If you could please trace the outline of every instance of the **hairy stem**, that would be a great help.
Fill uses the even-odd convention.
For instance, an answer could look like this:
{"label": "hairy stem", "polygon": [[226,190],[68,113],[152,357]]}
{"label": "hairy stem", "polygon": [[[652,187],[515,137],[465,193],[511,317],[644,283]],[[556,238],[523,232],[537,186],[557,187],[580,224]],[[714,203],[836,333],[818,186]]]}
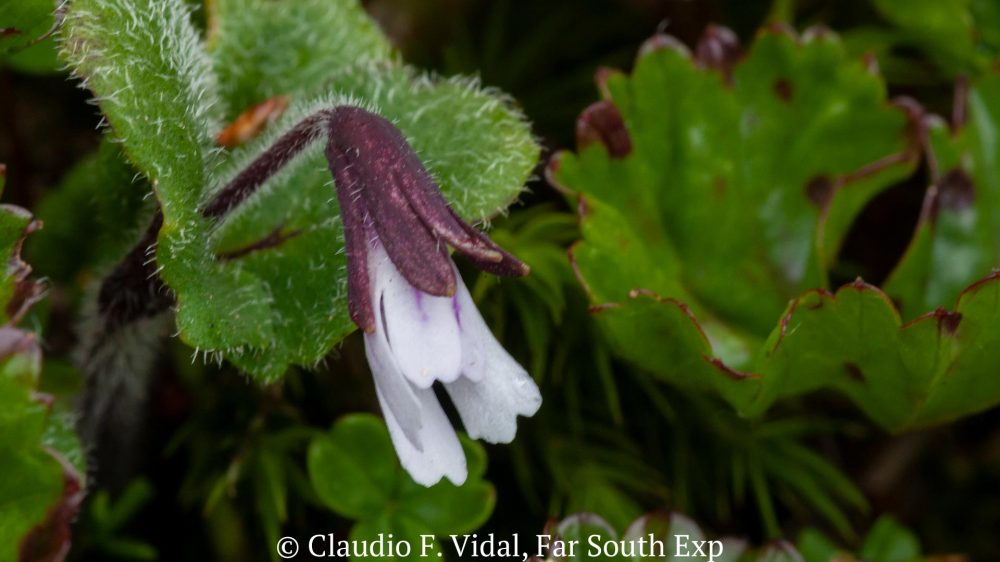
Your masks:
{"label": "hairy stem", "polygon": [[[90,485],[114,491],[121,489],[137,466],[135,451],[142,438],[141,430],[154,378],[154,370],[159,349],[168,333],[169,317],[166,313],[176,300],[161,278],[155,257],[156,240],[164,222],[162,211],[158,209],[151,222],[138,242],[103,280],[99,288],[94,308],[85,313],[77,352],[77,361],[86,376],[85,388],[79,407],[77,430],[87,449]],[[334,110],[327,109],[307,117],[282,136],[223,187],[202,210],[202,216],[213,220],[224,217],[243,202],[314,140],[326,131],[325,123]],[[278,230],[266,239],[245,249],[243,253],[278,244],[297,233],[283,236]],[[231,259],[241,254],[219,257]]]}
{"label": "hairy stem", "polygon": [[[157,211],[144,235],[103,281],[98,296],[98,314],[104,321],[104,330],[110,331],[135,321],[154,316],[168,309],[175,300],[160,278],[155,260],[156,239],[163,222],[162,211]],[[253,194],[271,177],[287,164],[307,146],[325,132],[323,125],[333,113],[334,108],[319,111],[303,119],[255,159],[218,192],[201,212],[207,218],[218,219],[224,217]]]}

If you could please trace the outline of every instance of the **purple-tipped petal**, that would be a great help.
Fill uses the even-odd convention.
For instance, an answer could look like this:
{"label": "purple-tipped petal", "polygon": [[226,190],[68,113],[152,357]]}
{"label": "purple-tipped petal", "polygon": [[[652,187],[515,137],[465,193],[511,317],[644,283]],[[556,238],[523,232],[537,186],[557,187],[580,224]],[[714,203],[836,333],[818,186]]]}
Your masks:
{"label": "purple-tipped petal", "polygon": [[501,256],[501,260],[497,261],[488,261],[480,260],[474,255],[467,254],[460,252],[475,265],[478,269],[495,275],[509,277],[517,277],[527,275],[530,271],[530,267],[505,250],[501,248],[494,243],[483,233],[474,227],[468,224],[463,222],[456,216],[464,230],[471,236],[476,237],[492,245]]}
{"label": "purple-tipped petal", "polygon": [[[332,134],[341,136],[350,141],[349,137],[364,136],[362,140],[354,139],[357,144],[367,143],[384,156],[373,171],[378,173],[394,197],[401,193],[409,204],[409,208],[432,234],[456,248],[459,252],[482,261],[498,262],[503,259],[500,249],[491,241],[483,236],[471,235],[464,227],[463,221],[454,214],[427,170],[400,130],[388,120],[365,110],[353,107],[338,107],[331,118]],[[398,208],[403,209],[402,202],[396,201]]]}
{"label": "purple-tipped petal", "polygon": [[399,161],[412,151],[389,121],[357,107],[338,107],[330,113],[330,138],[327,147],[327,154],[338,190],[346,190],[350,193],[360,193],[379,240],[402,275],[415,287],[426,293],[437,296],[452,296],[455,290],[455,280],[446,248],[421,220],[408,201],[395,169]]}
{"label": "purple-tipped petal", "polygon": [[[498,262],[504,259],[499,247],[486,237],[473,235],[464,228],[464,222],[454,214],[435,183],[414,151],[406,144],[406,154],[397,163],[396,177],[397,181],[414,210],[429,229],[452,246],[461,254],[486,262]],[[392,133],[399,137],[399,142],[407,143],[398,130],[392,127]],[[385,123],[391,127],[391,123]]]}
{"label": "purple-tipped petal", "polygon": [[355,172],[348,164],[342,153],[328,150],[328,159],[331,171],[335,176],[338,187],[336,191],[343,223],[347,263],[348,283],[348,304],[350,317],[357,326],[367,333],[372,333],[375,328],[375,317],[369,273],[368,257],[371,247],[370,237],[373,235],[370,227],[366,226],[368,212],[361,194]]}

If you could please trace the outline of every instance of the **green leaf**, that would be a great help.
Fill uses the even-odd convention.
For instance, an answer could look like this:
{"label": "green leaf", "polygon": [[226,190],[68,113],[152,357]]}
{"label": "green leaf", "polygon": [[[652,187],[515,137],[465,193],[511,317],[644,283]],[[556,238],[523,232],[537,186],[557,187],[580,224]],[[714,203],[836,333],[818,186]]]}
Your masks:
{"label": "green leaf", "polygon": [[265,449],[256,452],[253,480],[254,497],[264,530],[266,539],[268,544],[276,544],[280,538],[281,526],[287,518],[287,486],[280,453],[276,454],[271,451]]}
{"label": "green leaf", "polygon": [[21,50],[7,56],[2,64],[19,72],[31,74],[50,74],[57,73],[62,69],[62,64],[58,57],[58,51],[56,41],[52,35]]}
{"label": "green leaf", "polygon": [[[643,473],[634,466],[629,466],[621,461],[621,457],[616,455],[600,461],[594,458],[599,452],[593,449],[581,451],[577,457],[569,461],[564,471],[558,475],[567,494],[565,509],[569,512],[586,512],[600,514],[602,519],[614,528],[623,527],[643,512],[635,498],[636,494],[646,492],[655,485],[650,480],[659,476],[656,472]],[[643,488],[644,484],[650,487]]]}
{"label": "green leaf", "polygon": [[67,408],[54,409],[50,412],[42,439],[42,447],[58,453],[61,458],[79,474],[86,474],[86,461],[82,446],[76,433],[76,412]]}
{"label": "green leaf", "polygon": [[[119,2],[104,0],[86,0],[71,3],[63,25],[62,55],[92,90],[127,158],[152,181],[164,216],[157,253],[163,279],[170,285],[184,279],[186,291],[178,294],[178,324],[182,337],[198,348],[234,347],[246,343],[266,344],[270,335],[266,288],[259,281],[235,268],[224,268],[212,258],[207,242],[208,225],[197,210],[214,153],[212,137],[220,127],[215,79],[197,33],[191,24],[189,9],[181,0],[134,0]],[[199,307],[199,303],[211,302],[231,312],[220,316]]]}
{"label": "green leaf", "polygon": [[931,155],[936,165],[935,188],[928,192],[922,216],[910,248],[886,285],[886,290],[898,302],[907,317],[913,317],[922,312],[940,306],[950,306],[969,285],[1000,264],[1000,185],[1000,148],[995,141],[1000,129],[1000,72],[991,71],[972,83],[967,96],[968,114],[966,125],[953,132],[939,120],[930,121],[928,128]]}
{"label": "green leaf", "polygon": [[917,560],[921,555],[921,549],[919,541],[913,532],[905,528],[891,517],[883,516],[876,521],[869,532],[859,552],[860,557],[871,562],[906,562]]}
{"label": "green leaf", "polygon": [[873,0],[874,7],[900,31],[899,44],[922,49],[946,72],[953,74],[984,68],[990,59],[982,54],[982,49],[1000,49],[1000,43],[983,44],[982,39],[996,39],[988,33],[984,36],[977,31],[977,24],[985,23],[978,16],[992,14],[989,1],[975,0]]}
{"label": "green leaf", "polygon": [[463,436],[462,443],[466,457],[469,474],[469,481],[461,486],[456,486],[446,479],[431,487],[424,487],[410,481],[404,484],[399,494],[400,513],[422,523],[433,533],[438,535],[457,534],[468,534],[482,526],[493,512],[496,499],[496,491],[490,482],[482,480],[486,465],[486,454],[480,444]]}
{"label": "green leaf", "polygon": [[799,536],[796,546],[805,562],[830,562],[837,554],[839,550],[836,544],[816,529],[806,528]]}
{"label": "green leaf", "polygon": [[400,477],[398,463],[385,427],[378,419],[370,415],[356,414],[343,417],[336,423],[329,433],[314,439],[309,447],[308,458],[309,475],[315,489],[321,500],[334,511],[344,516],[359,519],[377,515],[385,508]]}
{"label": "green leaf", "polygon": [[155,495],[155,490],[149,482],[141,478],[131,480],[113,500],[107,490],[98,490],[90,497],[78,527],[82,530],[81,534],[90,548],[83,547],[85,551],[95,550],[106,556],[131,560],[157,560],[157,550],[146,542],[122,535],[127,525],[141,509],[148,506]]}
{"label": "green leaf", "polygon": [[970,0],[970,7],[972,18],[975,23],[977,32],[982,44],[986,49],[991,50],[994,55],[1000,51],[1000,5],[990,0]]}
{"label": "green leaf", "polygon": [[[464,217],[483,220],[504,209],[519,193],[539,154],[526,123],[506,98],[464,79],[438,80],[396,64],[374,62],[347,69],[337,67],[353,57],[378,58],[385,48],[383,40],[373,40],[373,26],[357,9],[338,4],[344,11],[333,29],[312,17],[319,4],[303,3],[300,9],[273,8],[274,18],[310,32],[296,39],[277,33],[262,37],[252,31],[253,26],[269,25],[266,13],[256,19],[230,2],[211,19],[217,29],[215,59],[251,40],[256,48],[237,70],[241,84],[272,83],[296,102],[259,140],[233,152],[220,154],[211,146],[222,115],[232,113],[222,103],[209,60],[180,0],[151,3],[147,0],[83,0],[70,5],[63,45],[64,56],[95,93],[129,160],[152,180],[165,217],[156,254],[162,277],[177,296],[177,322],[181,338],[200,352],[225,355],[241,368],[269,380],[281,375],[289,364],[312,366],[353,329],[346,310],[346,283],[341,228],[328,171],[319,141],[263,186],[259,193],[220,224],[209,224],[198,208],[276,138],[309,113],[337,104],[364,105],[395,121],[438,180],[447,198]],[[360,33],[354,46],[332,44],[313,59],[278,69],[259,53],[304,49],[319,34],[350,38]],[[259,251],[240,252],[275,232],[292,235],[282,243]],[[139,33],[120,33],[131,24],[140,27]],[[238,100],[242,89],[225,94]],[[333,81],[316,86],[326,76]]]}
{"label": "green leaf", "polygon": [[[730,86],[721,72],[700,68],[685,52],[668,47],[641,54],[630,77],[611,74],[603,85],[624,120],[633,148],[625,158],[613,158],[599,143],[583,148],[578,155],[564,154],[553,163],[557,182],[617,209],[657,259],[633,266],[651,271],[631,286],[619,287],[615,299],[622,299],[632,287],[655,289],[647,281],[664,277],[683,285],[698,301],[687,301],[699,317],[703,310],[758,335],[765,335],[789,298],[803,290],[825,284],[825,275],[853,218],[867,200],[913,170],[915,158],[908,157],[905,113],[886,102],[885,86],[858,61],[850,61],[839,42],[830,34],[812,35],[799,40],[785,33],[764,33],[733,72]],[[887,155],[898,155],[898,160],[878,162]]]}
{"label": "green leaf", "polygon": [[278,3],[267,0],[219,0],[210,4],[208,47],[220,85],[220,94],[229,109],[227,117],[231,119],[247,107],[273,96],[315,90],[339,70],[360,62],[389,59],[391,49],[388,41],[355,0],[305,0],[288,3]]}
{"label": "green leaf", "polygon": [[140,232],[146,225],[152,212],[147,196],[151,189],[147,182],[135,180],[135,171],[124,159],[118,146],[106,140],[95,153],[84,158],[69,171],[54,191],[41,200],[36,209],[38,219],[46,226],[26,241],[25,254],[39,274],[62,283],[73,283],[81,273],[102,271],[126,254],[133,242],[133,236],[122,236],[123,232]]}
{"label": "green leaf", "polygon": [[[4,477],[0,482],[0,560],[41,559],[63,548],[80,496],[81,478],[65,456],[79,462],[79,446],[72,435],[68,418],[53,414],[50,407],[36,391],[41,368],[41,349],[34,334],[22,331],[13,326],[38,295],[38,286],[28,276],[31,270],[20,258],[19,254],[24,237],[38,226],[31,214],[18,207],[0,204],[0,259],[6,264],[0,275],[0,381],[0,464],[4,469]],[[0,164],[0,192],[3,188],[5,168]]]}
{"label": "green leaf", "polygon": [[[436,536],[471,533],[489,518],[495,504],[495,490],[491,484],[483,480],[486,467],[486,453],[479,444],[463,436],[462,442],[467,461],[468,475],[466,482],[459,487],[446,480],[430,487],[424,487],[414,482],[399,464],[386,427],[378,418],[369,414],[356,414],[341,417],[329,433],[315,437],[309,448],[308,458],[309,478],[320,499],[337,514],[358,520],[350,536],[374,539],[392,533],[394,541],[409,540],[413,549],[412,558],[420,558],[421,535]],[[435,551],[439,548],[435,540]]]}
{"label": "green leaf", "polygon": [[157,188],[166,215],[194,213],[193,205],[204,185],[204,170],[213,146],[212,134],[221,127],[216,81],[198,34],[191,22],[190,10],[182,0],[132,0],[126,1],[84,0],[70,4],[63,26],[62,55],[95,95],[115,137],[120,141],[126,154],[138,168],[159,184]]}
{"label": "green leaf", "polygon": [[54,23],[53,15],[56,5],[55,0],[16,0],[0,4],[0,63],[10,53],[23,49],[51,29]]}
{"label": "green leaf", "polygon": [[[905,324],[886,294],[860,281],[830,294],[827,274],[850,225],[869,199],[913,172],[918,151],[907,133],[906,116],[886,101],[884,84],[858,61],[849,59],[829,32],[798,38],[770,31],[760,36],[729,78],[698,63],[676,48],[647,49],[640,55],[632,76],[609,75],[603,84],[609,102],[620,109],[631,150],[613,155],[603,144],[586,145],[576,154],[563,153],[550,164],[549,174],[561,185],[580,194],[582,240],[572,250],[574,265],[592,303],[597,320],[620,355],[675,384],[720,395],[744,415],[758,416],[777,400],[827,388],[844,394],[879,425],[893,429],[938,423],[1000,403],[1000,385],[987,375],[1000,361],[991,332],[1000,311],[1000,301],[990,300],[997,289],[996,275],[963,291],[953,313],[942,310]],[[946,292],[954,300],[968,283],[989,272],[983,259],[961,270],[964,276]],[[912,270],[940,276],[953,275],[946,267],[923,265]],[[917,274],[906,276],[906,292],[915,293]],[[992,192],[982,194],[983,208],[994,208]],[[975,240],[997,236],[991,223]],[[973,117],[987,122],[982,108]],[[585,114],[580,126],[591,126]]]}
{"label": "green leaf", "polygon": [[63,486],[63,468],[53,456],[40,447],[45,425],[46,411],[45,406],[32,399],[29,389],[6,377],[0,377],[0,462],[4,467],[4,477],[0,482],[0,559],[17,560],[21,540],[30,530],[43,522],[49,510],[60,499]]}
{"label": "green leaf", "polygon": [[[25,236],[41,226],[29,212],[22,208],[11,205],[0,205],[0,255],[6,258],[0,273],[0,324],[16,322],[36,295],[38,288],[32,280],[26,278],[32,269],[20,259],[20,252]],[[0,168],[0,179],[4,173]],[[0,181],[0,191],[4,187]]]}
{"label": "green leaf", "polygon": [[[350,533],[350,539],[354,544],[366,545],[369,550],[361,556],[351,552],[349,557],[352,562],[361,562],[365,560],[389,561],[394,560],[415,561],[428,558],[439,559],[442,554],[439,543],[431,538],[434,533],[420,522],[398,513],[386,512],[375,518],[362,521],[353,527]],[[408,544],[410,548],[408,557],[400,554],[399,547],[400,543]],[[422,549],[426,535],[429,546],[425,554]],[[372,549],[381,548],[381,551]],[[395,551],[389,550],[395,547]]]}

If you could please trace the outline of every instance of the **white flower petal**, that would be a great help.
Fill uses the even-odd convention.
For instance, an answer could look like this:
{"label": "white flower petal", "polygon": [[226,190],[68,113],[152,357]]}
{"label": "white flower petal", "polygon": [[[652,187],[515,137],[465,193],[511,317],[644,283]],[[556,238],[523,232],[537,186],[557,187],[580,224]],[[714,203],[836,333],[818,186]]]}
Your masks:
{"label": "white flower petal", "polygon": [[[432,389],[414,389],[419,403],[419,416],[422,422],[418,437],[423,445],[422,450],[416,448],[405,435],[391,408],[387,407],[386,401],[378,385],[376,389],[391,438],[402,465],[416,482],[428,487],[437,483],[442,477],[446,477],[456,485],[464,484],[467,476],[466,460],[459,440],[455,431],[441,407]],[[405,379],[399,378],[401,384],[409,384]]]}
{"label": "white flower petal", "polygon": [[376,245],[369,257],[373,264],[374,306],[381,311],[375,314],[383,317],[388,343],[400,369],[407,378],[420,388],[429,388],[436,379],[450,383],[461,375],[462,351],[453,298],[431,296],[412,287],[398,271],[380,246]]}
{"label": "white flower petal", "polygon": [[502,347],[485,324],[464,284],[460,283],[456,295],[459,314],[463,355],[463,377],[445,386],[460,415],[469,436],[493,443],[507,443],[513,440],[516,433],[516,420],[518,415],[531,417],[541,406],[541,397],[538,387],[530,376]]}
{"label": "white flower petal", "polygon": [[366,354],[383,410],[387,417],[391,413],[400,426],[403,434],[417,450],[422,450],[423,446],[421,442],[419,432],[421,428],[420,405],[414,390],[399,370],[388,346],[381,324],[380,312],[376,311],[376,332],[364,336]]}

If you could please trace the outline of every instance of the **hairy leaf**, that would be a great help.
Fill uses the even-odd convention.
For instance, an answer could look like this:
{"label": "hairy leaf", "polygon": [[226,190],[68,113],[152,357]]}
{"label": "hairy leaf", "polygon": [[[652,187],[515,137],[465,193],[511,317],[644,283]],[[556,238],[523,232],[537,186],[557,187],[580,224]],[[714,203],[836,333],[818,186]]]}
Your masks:
{"label": "hairy leaf", "polygon": [[363,62],[388,59],[390,55],[389,43],[355,0],[304,0],[280,3],[268,0],[220,0],[210,3],[208,48],[220,86],[220,94],[228,106],[227,118],[232,118],[241,111],[272,96],[314,90],[324,84],[340,69]]}
{"label": "hairy leaf", "polygon": [[[518,195],[539,153],[520,114],[503,97],[468,80],[430,78],[392,62],[371,62],[345,69],[350,59],[378,60],[387,56],[387,45],[356,7],[337,3],[343,14],[334,22],[313,16],[318,5],[305,3],[292,10],[251,15],[236,2],[222,2],[209,21],[214,60],[224,61],[247,40],[256,46],[236,69],[219,69],[227,85],[219,89],[207,54],[180,0],[160,2],[84,0],[69,7],[64,40],[64,55],[95,93],[126,155],[153,183],[164,216],[156,256],[162,277],[175,294],[180,337],[202,352],[223,354],[247,371],[273,380],[292,363],[311,367],[354,327],[347,316],[342,230],[330,176],[322,159],[322,142],[315,142],[219,224],[201,214],[225,184],[283,133],[314,111],[342,104],[365,106],[396,122],[438,180],[446,196],[463,216],[482,220],[500,211]],[[229,153],[215,149],[211,142],[220,128],[220,118],[242,110],[225,104],[248,103],[273,92],[287,93],[294,103],[259,139]],[[262,53],[305,52],[315,58],[281,66]],[[260,35],[272,18],[301,31],[296,38],[280,33]],[[314,43],[331,34],[331,42],[318,49]],[[274,90],[248,91],[250,85],[263,85]]]}

